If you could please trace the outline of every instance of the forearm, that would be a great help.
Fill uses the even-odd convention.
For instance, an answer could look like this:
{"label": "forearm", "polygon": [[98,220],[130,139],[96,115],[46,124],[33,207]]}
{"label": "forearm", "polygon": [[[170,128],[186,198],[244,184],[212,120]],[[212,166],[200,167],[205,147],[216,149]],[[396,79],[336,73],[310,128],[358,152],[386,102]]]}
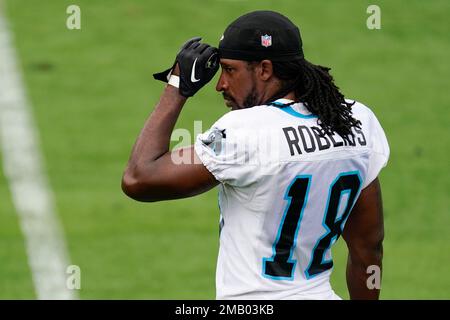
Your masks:
{"label": "forearm", "polygon": [[347,285],[351,299],[375,300],[379,298],[382,272],[382,245],[378,245],[374,250],[367,251],[362,254],[349,253],[348,257],[346,274],[347,278]]}
{"label": "forearm", "polygon": [[170,141],[171,134],[185,102],[186,98],[180,95],[178,89],[168,84],[162,94],[160,100],[152,113],[145,123],[144,127],[138,137],[131,154],[128,165],[128,169],[144,168],[169,151]]}
{"label": "forearm", "polygon": [[[211,80],[218,68],[218,56],[217,49],[200,42],[201,37],[196,37],[187,41],[182,47],[176,58],[176,62],[173,68],[167,70],[160,73],[154,74],[154,78],[166,82],[166,78],[169,74],[179,76],[179,88],[167,85],[155,109],[146,122],[133,148],[125,174],[125,177],[134,177],[138,176],[143,172],[146,177],[153,163],[164,155],[169,152],[170,136],[183,106],[186,101],[186,97],[191,97],[207,83]],[[194,75],[199,78],[194,81],[191,80]],[[194,69],[197,64],[198,68]]]}
{"label": "forearm", "polygon": [[[182,47],[176,58],[176,62],[173,67],[162,72],[153,75],[155,79],[166,82],[169,75],[179,76],[179,88],[171,85],[166,86],[157,105],[143,127],[132,150],[128,164],[122,177],[122,190],[129,197],[139,201],[157,201],[187,197],[207,191],[218,184],[214,177],[201,163],[196,157],[193,146],[170,151],[170,137],[187,97],[191,97],[207,83],[211,80],[218,68],[218,56],[217,49],[200,42],[201,38],[196,37],[187,41]],[[192,161],[186,164],[184,160],[188,156]],[[195,74],[195,81],[192,80]]]}

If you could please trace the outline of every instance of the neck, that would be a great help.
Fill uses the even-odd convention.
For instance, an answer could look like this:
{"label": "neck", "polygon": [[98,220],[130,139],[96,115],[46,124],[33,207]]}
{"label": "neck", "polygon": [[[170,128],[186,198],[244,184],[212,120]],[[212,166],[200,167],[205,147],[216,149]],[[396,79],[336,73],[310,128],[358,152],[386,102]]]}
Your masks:
{"label": "neck", "polygon": [[[275,94],[269,95],[266,97],[264,97],[261,104],[264,103],[272,102],[279,99],[285,99],[289,100],[296,101],[296,96],[294,91],[293,91],[283,96],[276,96],[274,97]],[[272,98],[273,97],[275,98]]]}
{"label": "neck", "polygon": [[292,91],[283,97],[281,98],[286,99],[288,99],[294,101],[295,101],[296,97],[295,93],[296,92]]}
{"label": "neck", "polygon": [[259,103],[261,104],[271,102],[274,100],[280,99],[282,98],[291,100],[295,101],[296,99],[295,91],[291,91],[283,96],[279,96],[278,94],[280,91],[280,86],[278,82],[270,82],[264,87],[260,87],[258,91],[263,93],[261,94]]}

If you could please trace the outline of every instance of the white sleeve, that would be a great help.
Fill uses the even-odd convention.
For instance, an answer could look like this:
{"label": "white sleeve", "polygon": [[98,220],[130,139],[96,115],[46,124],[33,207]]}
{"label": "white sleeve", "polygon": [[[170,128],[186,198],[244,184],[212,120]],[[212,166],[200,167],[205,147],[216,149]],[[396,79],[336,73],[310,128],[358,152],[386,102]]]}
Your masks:
{"label": "white sleeve", "polygon": [[387,164],[389,157],[390,151],[387,139],[384,131],[379,122],[373,113],[371,115],[370,127],[371,147],[371,152],[369,158],[369,164],[366,179],[364,183],[363,188],[367,187],[372,181],[376,179],[380,172]]}
{"label": "white sleeve", "polygon": [[256,147],[245,138],[248,136],[248,131],[243,128],[237,128],[232,121],[233,116],[229,116],[230,112],[217,121],[209,130],[197,137],[194,145],[195,151],[205,167],[210,171],[219,182],[237,187],[247,186],[255,181],[255,172],[258,168],[257,164],[253,162],[256,152]]}

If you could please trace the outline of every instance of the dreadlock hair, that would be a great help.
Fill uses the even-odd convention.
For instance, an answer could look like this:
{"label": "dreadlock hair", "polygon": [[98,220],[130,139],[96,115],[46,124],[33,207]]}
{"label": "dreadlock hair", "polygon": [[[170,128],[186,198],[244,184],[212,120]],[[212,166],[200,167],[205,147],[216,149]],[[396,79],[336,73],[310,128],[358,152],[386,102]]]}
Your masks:
{"label": "dreadlock hair", "polygon": [[346,102],[344,96],[339,89],[334,83],[334,79],[329,72],[331,68],[313,64],[304,59],[282,62],[272,61],[273,71],[276,77],[281,80],[281,89],[268,101],[273,101],[283,97],[290,92],[294,90],[297,101],[304,103],[305,107],[313,114],[318,116],[318,123],[328,135],[335,132],[345,139],[347,139],[348,135],[353,135],[351,128],[354,127],[360,128],[361,122],[353,118],[351,108],[354,103]]}

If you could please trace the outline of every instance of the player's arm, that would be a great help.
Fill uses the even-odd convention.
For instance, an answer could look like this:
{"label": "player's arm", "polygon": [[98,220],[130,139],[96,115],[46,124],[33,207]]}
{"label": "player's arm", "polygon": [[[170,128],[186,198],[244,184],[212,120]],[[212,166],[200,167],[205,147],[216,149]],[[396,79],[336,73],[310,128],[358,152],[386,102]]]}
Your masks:
{"label": "player's arm", "polygon": [[[208,70],[196,69],[196,78],[202,79],[193,83],[189,81],[191,68],[195,59],[200,67],[204,66],[214,49],[204,44],[199,44],[199,38],[188,41],[183,47],[177,57],[177,63],[172,73],[180,76],[180,89],[170,85],[166,86],[158,103],[142,129],[133,148],[129,161],[122,178],[122,190],[130,197],[139,201],[156,201],[188,197],[207,191],[218,184],[214,177],[204,166],[197,156],[192,146],[169,152],[170,137],[176,122],[187,99],[197,91],[212,78],[216,70]],[[179,159],[189,159],[188,163],[180,163]]]}
{"label": "player's arm", "polygon": [[367,284],[368,277],[373,273],[367,273],[367,268],[372,265],[379,267],[381,277],[383,249],[382,243],[384,236],[384,229],[381,190],[378,177],[372,183],[363,190],[352,211],[344,228],[343,235],[349,251],[347,267],[347,285],[351,299],[378,299],[380,290],[376,288],[370,290]]}

